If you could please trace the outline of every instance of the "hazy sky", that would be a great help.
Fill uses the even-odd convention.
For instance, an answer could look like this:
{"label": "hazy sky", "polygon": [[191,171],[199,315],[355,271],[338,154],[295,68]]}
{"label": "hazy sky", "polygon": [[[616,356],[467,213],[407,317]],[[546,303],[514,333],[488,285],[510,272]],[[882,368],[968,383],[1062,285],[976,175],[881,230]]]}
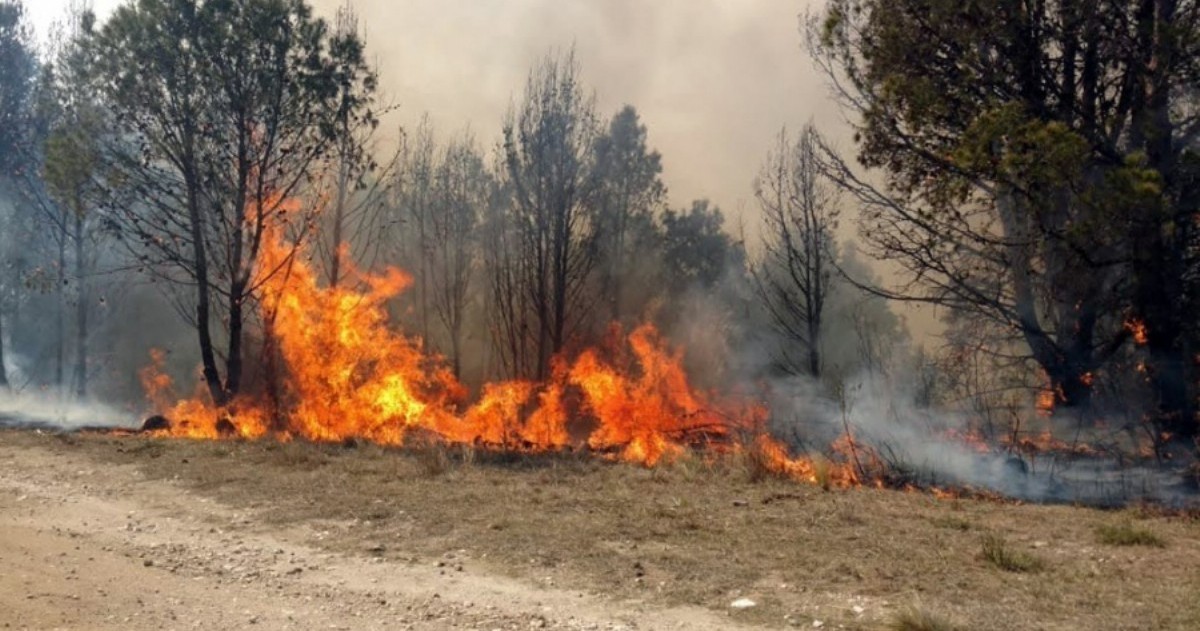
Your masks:
{"label": "hazy sky", "polygon": [[[799,17],[813,0],[355,0],[387,97],[401,107],[392,124],[411,126],[427,111],[441,133],[449,133],[469,123],[482,144],[490,145],[499,137],[500,123],[512,100],[520,95],[529,68],[550,49],[576,46],[585,82],[596,90],[601,115],[609,116],[625,104],[637,106],[648,126],[651,143],[663,153],[665,176],[674,205],[684,205],[694,198],[710,197],[731,215],[752,207],[751,184],[759,164],[781,125],[797,128],[814,116],[819,122],[837,124],[838,118],[828,103],[825,87],[810,67],[800,42]],[[41,32],[64,13],[71,0],[31,0],[26,3]],[[315,0],[319,12],[328,16],[344,0]],[[97,12],[104,17],[121,0],[93,0]]]}
{"label": "hazy sky", "polygon": [[[482,142],[492,143],[499,136],[501,119],[514,98],[519,98],[529,68],[549,50],[576,47],[585,82],[596,90],[600,112],[607,118],[625,104],[636,105],[648,127],[651,144],[663,153],[665,176],[674,205],[683,205],[693,198],[710,197],[731,213],[751,204],[752,179],[781,125],[797,128],[810,119],[837,122],[823,83],[812,71],[800,43],[799,18],[811,0],[358,0],[356,4],[385,89],[401,108],[400,121],[410,125],[426,110],[441,131],[470,124]],[[339,0],[317,1],[322,10],[337,7]]]}

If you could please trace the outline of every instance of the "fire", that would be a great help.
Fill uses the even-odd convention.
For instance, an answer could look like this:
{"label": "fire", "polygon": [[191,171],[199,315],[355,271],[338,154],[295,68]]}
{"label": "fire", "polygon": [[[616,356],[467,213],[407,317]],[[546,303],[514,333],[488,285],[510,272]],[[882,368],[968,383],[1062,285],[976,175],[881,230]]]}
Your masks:
{"label": "fire", "polygon": [[1053,416],[1058,398],[1058,392],[1053,388],[1047,387],[1039,390],[1037,396],[1035,407],[1039,416],[1046,417]]}
{"label": "fire", "polygon": [[1138,346],[1145,346],[1148,342],[1148,334],[1146,325],[1144,321],[1136,318],[1132,318],[1124,322],[1124,328],[1132,335],[1135,342]]}
{"label": "fire", "polygon": [[[607,343],[553,359],[550,378],[543,382],[505,381],[483,384],[474,402],[442,358],[428,351],[421,340],[396,331],[390,326],[387,302],[410,286],[412,278],[396,268],[373,274],[351,269],[360,282],[323,287],[304,250],[296,251],[278,234],[269,234],[260,256],[259,269],[272,271],[256,279],[260,301],[266,394],[244,394],[223,409],[212,404],[203,386],[191,397],[179,398],[164,368],[165,354],[155,351],[141,376],[150,405],[163,419],[152,428],[161,435],[201,439],[269,437],[327,442],[361,439],[392,447],[427,439],[497,450],[539,452],[584,448],[616,460],[648,466],[672,461],[693,449],[743,456],[761,471],[828,489],[886,485],[889,471],[879,453],[856,438],[849,430],[831,446],[829,456],[793,456],[786,445],[766,432],[767,411],[764,405],[743,396],[718,394],[693,387],[683,366],[683,349],[672,348],[651,323],[626,331],[613,327]],[[954,436],[982,453],[990,449],[976,431]],[[1048,439],[1038,441],[1037,448],[1060,448]],[[957,497],[957,491],[938,490],[936,496]],[[1056,393],[1046,390],[1043,397],[1051,407]]]}
{"label": "fire", "polygon": [[961,429],[951,428],[939,433],[942,439],[962,445],[976,453],[985,454],[993,453],[993,448],[981,432],[976,429]]}
{"label": "fire", "polygon": [[[363,439],[386,445],[402,445],[415,430],[450,443],[475,444],[494,448],[544,451],[583,446],[629,462],[650,466],[677,456],[690,447],[714,443],[731,446],[742,433],[758,435],[766,419],[765,407],[740,397],[720,396],[693,388],[683,368],[681,350],[672,350],[652,324],[641,325],[626,335],[614,330],[612,348],[586,349],[571,361],[556,357],[553,377],[545,383],[514,381],[484,384],[477,401],[467,406],[467,389],[456,379],[441,358],[427,351],[420,340],[400,334],[389,327],[386,302],[410,286],[410,276],[395,268],[376,275],[354,271],[362,283],[324,288],[301,252],[295,252],[276,234],[265,241],[259,267],[273,274],[259,279],[266,353],[275,352],[279,358],[273,398],[245,396],[223,410],[215,407],[203,393],[181,400],[175,396],[170,378],[162,371],[163,355],[156,352],[141,377],[154,410],[170,421],[171,435],[196,438],[280,436],[318,441]],[[592,423],[584,438],[572,441],[572,429],[583,420]]]}

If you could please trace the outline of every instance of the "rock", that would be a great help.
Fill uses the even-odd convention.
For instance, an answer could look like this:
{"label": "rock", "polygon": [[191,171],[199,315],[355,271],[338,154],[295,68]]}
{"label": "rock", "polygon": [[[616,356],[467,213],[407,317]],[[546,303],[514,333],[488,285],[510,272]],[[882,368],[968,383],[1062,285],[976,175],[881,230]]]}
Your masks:
{"label": "rock", "polygon": [[731,603],[730,607],[734,609],[746,609],[751,608],[756,606],[758,604],[756,602],[748,598],[741,598]]}
{"label": "rock", "polygon": [[735,507],[747,507],[750,503],[744,499],[736,499],[731,503]]}

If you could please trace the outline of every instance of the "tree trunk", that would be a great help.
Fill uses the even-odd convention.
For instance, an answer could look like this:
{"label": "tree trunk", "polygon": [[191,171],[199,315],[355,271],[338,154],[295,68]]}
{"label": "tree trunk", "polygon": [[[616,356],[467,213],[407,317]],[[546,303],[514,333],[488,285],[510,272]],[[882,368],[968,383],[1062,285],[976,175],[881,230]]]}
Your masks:
{"label": "tree trunk", "polygon": [[10,384],[7,375],[7,371],[5,362],[4,331],[3,326],[4,322],[3,307],[0,303],[0,393],[7,393],[10,389]]}
{"label": "tree trunk", "polygon": [[58,252],[58,278],[57,287],[58,303],[56,313],[56,328],[57,332],[56,349],[55,382],[61,397],[65,382],[65,371],[66,335],[65,312],[67,307],[66,288],[67,281],[66,272],[66,241],[68,236],[65,224],[66,219],[62,218],[63,224],[59,235]]}
{"label": "tree trunk", "polygon": [[218,370],[211,330],[211,286],[208,271],[207,253],[204,238],[204,232],[198,196],[194,183],[188,183],[188,201],[190,228],[193,250],[193,264],[196,274],[196,295],[197,299],[196,316],[196,324],[201,354],[203,376],[214,404],[220,407],[226,405],[228,401]]}
{"label": "tree trunk", "polygon": [[1047,371],[1050,381],[1050,385],[1054,393],[1056,407],[1076,409],[1086,409],[1091,403],[1093,391],[1091,378],[1089,373],[1074,366],[1064,364],[1056,369]]}
{"label": "tree trunk", "polygon": [[1144,0],[1138,16],[1141,36],[1151,54],[1143,69],[1143,107],[1134,116],[1133,138],[1145,149],[1150,166],[1163,176],[1163,208],[1151,208],[1147,219],[1143,219],[1138,242],[1141,269],[1134,273],[1138,285],[1136,310],[1146,326],[1149,352],[1149,368],[1157,406],[1155,421],[1160,429],[1179,439],[1191,439],[1197,435],[1196,411],[1187,377],[1188,356],[1184,342],[1184,324],[1191,316],[1184,303],[1187,269],[1185,254],[1191,218],[1181,218],[1175,211],[1181,200],[1177,198],[1173,177],[1175,170],[1174,128],[1170,117],[1171,101],[1170,81],[1176,65],[1177,36],[1172,33],[1177,7],[1177,0]]}
{"label": "tree trunk", "polygon": [[244,364],[243,360],[244,314],[245,295],[247,283],[239,280],[233,284],[229,308],[229,328],[228,355],[226,363],[226,373],[225,394],[227,401],[233,399],[240,391]]}
{"label": "tree trunk", "polygon": [[76,351],[74,380],[76,398],[83,400],[87,395],[87,366],[88,350],[87,346],[88,328],[88,298],[86,294],[86,286],[84,281],[86,266],[84,259],[83,232],[83,213],[77,210],[75,218],[75,274],[77,286],[76,325]]}
{"label": "tree trunk", "polygon": [[347,168],[343,159],[339,169],[334,215],[332,241],[333,249],[329,282],[331,288],[336,288],[340,281],[341,269],[342,248],[341,250],[344,230],[344,220],[348,181]]}

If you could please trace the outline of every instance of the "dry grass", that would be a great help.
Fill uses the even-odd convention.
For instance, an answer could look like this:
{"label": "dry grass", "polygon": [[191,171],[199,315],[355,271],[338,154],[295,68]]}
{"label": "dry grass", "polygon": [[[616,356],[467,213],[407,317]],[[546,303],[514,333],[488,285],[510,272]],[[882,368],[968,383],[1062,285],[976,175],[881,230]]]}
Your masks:
{"label": "dry grass", "polygon": [[[1030,629],[1200,629],[1200,522],[1174,516],[1149,516],[1136,522],[1172,543],[1170,548],[1096,546],[1098,527],[1113,522],[1113,513],[1072,507],[936,500],[930,496],[868,489],[830,492],[765,476],[753,484],[746,463],[691,454],[653,471],[570,453],[537,456],[427,447],[390,450],[369,445],[330,445],[233,442],[214,443],[84,435],[71,443],[16,432],[0,438],[85,455],[95,460],[137,466],[148,478],[170,480],[256,516],[261,529],[291,529],[310,522],[331,533],[312,545],[351,555],[384,544],[391,561],[433,560],[458,549],[492,571],[547,585],[643,601],[650,605],[694,604],[722,611],[743,595],[759,605],[735,615],[739,621],[778,627],[785,616],[823,620],[826,629],[943,628],[898,625],[900,621],[937,623],[952,619],[960,630],[1003,631]],[[906,616],[895,603],[909,603],[915,593],[935,616]],[[1005,533],[984,551],[990,562],[980,563],[980,533]],[[1028,568],[1025,556],[1043,560],[1041,571],[996,571],[996,567]]]}
{"label": "dry grass", "polygon": [[1130,521],[1125,521],[1117,524],[1102,524],[1096,528],[1097,538],[1101,544],[1116,546],[1145,546],[1162,548],[1166,547],[1166,541],[1152,531],[1134,524]]}

